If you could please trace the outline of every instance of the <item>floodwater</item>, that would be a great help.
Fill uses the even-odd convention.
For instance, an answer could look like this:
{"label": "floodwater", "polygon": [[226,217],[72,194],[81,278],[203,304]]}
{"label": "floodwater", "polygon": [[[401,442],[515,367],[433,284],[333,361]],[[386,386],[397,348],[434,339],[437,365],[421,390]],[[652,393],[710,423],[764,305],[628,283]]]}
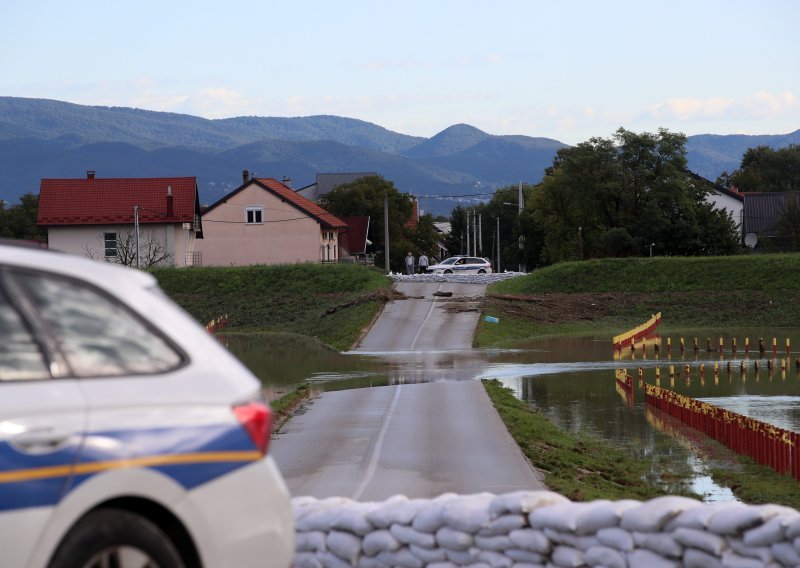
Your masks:
{"label": "floodwater", "polygon": [[[719,337],[698,336],[696,351],[692,331],[658,338],[660,349],[657,353],[652,343],[644,349],[614,351],[609,337],[555,338],[530,341],[510,349],[467,350],[463,351],[340,354],[303,338],[269,335],[233,335],[223,338],[229,348],[261,379],[269,396],[278,396],[306,382],[324,391],[408,383],[496,378],[560,426],[574,433],[584,432],[603,439],[650,464],[649,478],[672,492],[681,489],[681,480],[688,479],[689,488],[711,501],[735,499],[729,489],[715,485],[706,472],[709,465],[732,467],[733,461],[730,451],[680,422],[644,405],[643,382],[652,383],[794,431],[800,431],[800,374],[795,363],[800,353],[800,328],[775,333],[777,354],[773,355],[773,336],[761,330],[745,330],[736,337],[736,352],[733,352],[733,337],[723,333],[723,351],[719,351]],[[615,370],[622,367],[635,379],[633,400],[616,386]],[[788,336],[792,344],[787,356],[785,341]],[[763,338],[764,354],[759,352],[759,338]],[[750,348],[745,352],[746,337]],[[684,337],[684,351],[679,348]]]}

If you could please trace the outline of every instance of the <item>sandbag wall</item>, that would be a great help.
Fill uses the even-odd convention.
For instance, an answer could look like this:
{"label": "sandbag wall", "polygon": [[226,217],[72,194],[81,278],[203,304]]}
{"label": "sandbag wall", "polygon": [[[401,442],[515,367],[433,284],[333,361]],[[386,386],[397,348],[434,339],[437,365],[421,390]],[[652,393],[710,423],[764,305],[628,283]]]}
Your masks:
{"label": "sandbag wall", "polygon": [[587,566],[630,567],[800,566],[800,512],[777,505],[752,506],[734,502],[707,504],[689,498],[669,496],[642,502],[633,500],[574,502],[547,490],[496,495],[485,493],[470,495],[445,494],[434,499],[409,499],[400,495],[381,502],[358,502],[345,498],[317,499],[303,496],[293,500],[296,534],[295,567],[434,567],[469,566],[478,567]]}

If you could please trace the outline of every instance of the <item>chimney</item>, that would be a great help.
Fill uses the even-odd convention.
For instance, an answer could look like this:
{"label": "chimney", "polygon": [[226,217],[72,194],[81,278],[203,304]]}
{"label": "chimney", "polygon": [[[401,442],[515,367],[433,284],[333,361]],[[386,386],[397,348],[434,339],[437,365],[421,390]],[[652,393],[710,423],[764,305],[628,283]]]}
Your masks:
{"label": "chimney", "polygon": [[244,184],[246,184],[250,179],[250,172],[246,169],[245,168],[242,172],[243,185]]}
{"label": "chimney", "polygon": [[166,216],[171,219],[174,215],[173,197],[171,185],[167,187],[166,208]]}
{"label": "chimney", "polygon": [[282,181],[283,185],[291,189],[292,185],[292,181],[291,178],[284,176],[283,180]]}
{"label": "chimney", "polygon": [[95,177],[95,171],[93,170],[88,170],[86,171],[87,179],[94,179]]}

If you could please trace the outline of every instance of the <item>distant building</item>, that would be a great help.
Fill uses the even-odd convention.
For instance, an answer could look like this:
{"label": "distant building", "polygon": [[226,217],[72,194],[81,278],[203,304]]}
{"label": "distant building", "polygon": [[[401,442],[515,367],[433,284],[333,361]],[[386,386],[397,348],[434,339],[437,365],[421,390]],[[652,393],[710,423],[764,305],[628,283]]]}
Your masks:
{"label": "distant building", "polygon": [[140,266],[161,265],[190,266],[196,263],[195,247],[198,240],[204,239],[196,177],[144,178],[97,178],[94,171],[88,171],[86,178],[70,179],[41,179],[37,224],[47,229],[49,248],[100,260],[136,266],[137,247]]}
{"label": "distant building", "polygon": [[362,172],[358,173],[320,173],[316,174],[316,182],[295,191],[310,201],[318,203],[321,197],[326,195],[339,186],[353,182],[364,177],[379,176],[374,172]]}
{"label": "distant building", "polygon": [[[742,231],[744,235],[753,234],[760,241],[764,239],[773,239],[777,237],[779,221],[786,211],[788,204],[793,201],[796,205],[800,207],[800,192],[749,192],[743,194],[744,200],[744,214]],[[772,245],[780,248],[780,243],[772,243]]]}
{"label": "distant building", "polygon": [[310,262],[337,262],[340,256],[339,236],[347,227],[345,222],[296,192],[284,183],[272,178],[251,178],[249,172],[244,170],[242,185],[203,211],[202,219],[206,237],[197,248],[202,254],[202,265],[228,266],[233,265],[278,264]]}
{"label": "distant building", "polygon": [[707,186],[710,190],[706,197],[706,201],[711,204],[714,208],[723,210],[729,213],[741,238],[743,234],[742,229],[744,213],[744,195],[736,190],[726,188],[688,170],[691,177]]}

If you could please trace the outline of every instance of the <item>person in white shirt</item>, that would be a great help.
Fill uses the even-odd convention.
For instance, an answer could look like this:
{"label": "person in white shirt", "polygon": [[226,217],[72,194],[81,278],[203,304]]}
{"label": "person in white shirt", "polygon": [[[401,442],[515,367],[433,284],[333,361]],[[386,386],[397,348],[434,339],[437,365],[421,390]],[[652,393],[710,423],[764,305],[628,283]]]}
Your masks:
{"label": "person in white shirt", "polygon": [[426,253],[422,253],[419,258],[418,260],[419,272],[424,275],[427,271],[428,267],[428,257],[424,254]]}

